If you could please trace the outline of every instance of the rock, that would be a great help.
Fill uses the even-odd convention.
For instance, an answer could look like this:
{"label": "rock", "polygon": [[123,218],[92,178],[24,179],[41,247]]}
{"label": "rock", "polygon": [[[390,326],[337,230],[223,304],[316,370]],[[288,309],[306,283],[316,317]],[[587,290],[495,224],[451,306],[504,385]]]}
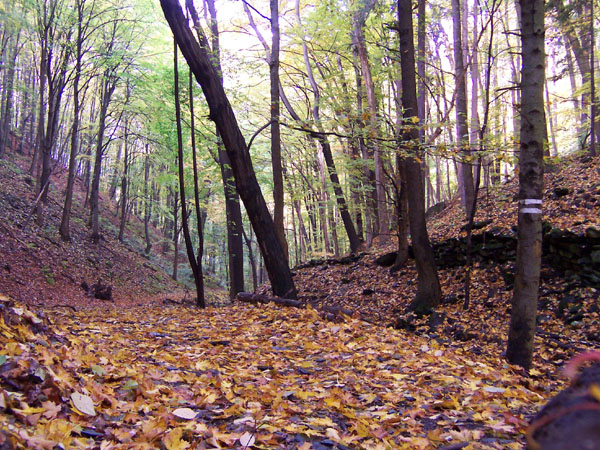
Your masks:
{"label": "rock", "polygon": [[428,218],[443,211],[447,206],[446,202],[442,201],[434,205],[427,209],[426,214],[426,218]]}
{"label": "rock", "polygon": [[454,304],[460,303],[458,298],[457,295],[453,294],[449,294],[443,297],[442,298],[440,303],[443,305]]}
{"label": "rock", "polygon": [[558,198],[563,197],[567,195],[571,192],[569,188],[565,187],[558,187],[554,189],[553,192]]}
{"label": "rock", "polygon": [[429,317],[428,321],[428,325],[431,331],[435,330],[438,327],[443,324],[446,318],[446,314],[444,313],[440,313],[436,311],[434,311]]}
{"label": "rock", "polygon": [[600,230],[597,229],[593,227],[588,227],[585,232],[585,236],[588,238],[595,239],[600,239]]}
{"label": "rock", "polygon": [[94,298],[102,300],[113,301],[112,294],[112,286],[103,284],[100,280],[98,282],[90,287],[93,293]]}
{"label": "rock", "polygon": [[388,267],[392,265],[395,261],[397,256],[397,252],[392,252],[381,255],[375,259],[375,264],[376,264],[382,267]]}
{"label": "rock", "polygon": [[[472,226],[472,230],[478,230],[484,228],[488,225],[494,222],[491,218],[486,220],[473,222]],[[467,225],[463,225],[461,228],[463,231],[467,229]]]}

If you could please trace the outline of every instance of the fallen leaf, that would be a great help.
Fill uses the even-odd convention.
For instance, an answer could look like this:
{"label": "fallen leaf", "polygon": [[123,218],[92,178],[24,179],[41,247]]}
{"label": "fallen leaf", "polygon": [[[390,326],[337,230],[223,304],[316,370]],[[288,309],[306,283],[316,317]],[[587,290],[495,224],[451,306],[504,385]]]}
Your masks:
{"label": "fallen leaf", "polygon": [[72,403],[76,410],[78,412],[85,415],[94,416],[96,415],[93,402],[89,396],[75,392],[71,394],[71,399]]}

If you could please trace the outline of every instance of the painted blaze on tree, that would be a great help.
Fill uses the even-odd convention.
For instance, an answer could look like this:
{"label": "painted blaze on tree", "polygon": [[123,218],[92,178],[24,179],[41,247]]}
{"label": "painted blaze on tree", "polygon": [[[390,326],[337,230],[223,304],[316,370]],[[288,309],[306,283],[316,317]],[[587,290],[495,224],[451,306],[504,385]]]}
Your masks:
{"label": "painted blaze on tree", "polygon": [[507,351],[507,361],[521,366],[528,370],[531,365],[533,352],[533,342],[535,333],[538,291],[540,276],[542,241],[543,154],[545,125],[543,90],[545,77],[544,28],[544,0],[521,0],[521,33],[522,55],[521,88],[522,92],[519,168],[519,199],[517,265],[512,305]]}

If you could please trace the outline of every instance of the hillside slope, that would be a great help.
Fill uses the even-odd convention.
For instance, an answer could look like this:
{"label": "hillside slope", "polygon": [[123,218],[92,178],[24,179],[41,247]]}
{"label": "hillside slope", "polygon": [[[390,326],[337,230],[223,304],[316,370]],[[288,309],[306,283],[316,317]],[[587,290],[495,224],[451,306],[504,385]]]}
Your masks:
{"label": "hillside slope", "polygon": [[[294,270],[301,300],[317,308],[332,308],[341,307],[358,312],[363,319],[384,326],[393,326],[432,337],[459,348],[469,349],[476,354],[493,352],[498,356],[504,351],[508,327],[515,266],[516,241],[517,181],[512,180],[499,186],[481,191],[476,221],[478,229],[474,231],[474,263],[471,273],[471,305],[467,312],[463,310],[465,273],[464,262],[465,241],[464,216],[458,199],[453,200],[444,210],[429,219],[429,231],[435,247],[443,296],[442,304],[431,317],[420,318],[404,312],[416,292],[416,268],[412,259],[398,273],[390,273],[385,261],[394,247],[375,249],[352,260],[332,260],[312,261]],[[596,159],[572,157],[560,162],[545,177],[544,214],[544,249],[535,358],[536,367],[551,376],[554,371],[547,363],[558,366],[574,354],[600,345],[600,163]],[[260,293],[269,293],[268,286],[262,286]]]}
{"label": "hillside slope", "polygon": [[88,294],[82,286],[91,286],[98,283],[111,286],[114,303],[118,306],[146,303],[156,298],[164,298],[164,293],[183,289],[181,284],[177,283],[154,262],[163,255],[155,254],[147,258],[135,244],[142,239],[136,235],[136,218],[132,218],[133,226],[128,227],[124,244],[117,241],[118,220],[114,213],[115,205],[101,197],[100,213],[102,240],[96,245],[91,243],[86,225],[89,212],[83,206],[85,195],[81,181],[77,180],[74,196],[71,223],[71,242],[66,243],[61,240],[58,231],[60,223],[66,174],[64,169],[52,175],[48,204],[44,209],[43,227],[39,227],[31,215],[32,207],[35,201],[35,180],[26,173],[27,161],[17,155],[10,155],[10,159],[0,159],[0,292],[25,303],[40,306],[68,305],[75,307],[98,307],[106,304],[106,300],[99,300]]}

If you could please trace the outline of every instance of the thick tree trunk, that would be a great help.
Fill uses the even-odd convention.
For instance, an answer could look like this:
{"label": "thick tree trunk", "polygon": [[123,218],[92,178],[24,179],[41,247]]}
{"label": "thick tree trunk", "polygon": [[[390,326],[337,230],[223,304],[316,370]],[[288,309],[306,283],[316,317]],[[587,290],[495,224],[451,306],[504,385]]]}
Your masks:
{"label": "thick tree trunk", "polygon": [[210,110],[210,117],[214,121],[221,136],[233,170],[237,190],[243,201],[256,234],[267,269],[274,293],[280,296],[293,297],[297,295],[292,276],[279,239],[274,231],[274,225],[258,183],[245,141],[217,73],[213,67],[206,47],[200,46],[194,37],[179,4],[176,0],[161,0],[162,9],[178,44],[197,80],[202,88]]}
{"label": "thick tree trunk", "polygon": [[416,91],[415,58],[413,35],[411,0],[398,0],[398,29],[400,40],[402,92],[402,105],[404,109],[404,123],[406,130],[402,139],[405,147],[415,153],[415,157],[407,158],[405,167],[408,191],[409,220],[412,241],[418,273],[418,283],[417,294],[410,307],[418,313],[428,313],[439,304],[441,292],[434,255],[429,239],[426,226],[425,215],[424,188],[420,163],[414,158],[420,156],[418,137],[418,131],[414,126],[410,127],[414,117],[418,117],[418,108]]}
{"label": "thick tree trunk", "polygon": [[543,92],[545,75],[544,30],[544,0],[521,0],[522,21],[521,26],[522,61],[521,88],[521,118],[519,170],[519,199],[517,264],[506,357],[509,362],[519,365],[528,370],[532,361],[534,336],[536,327],[536,317],[542,246],[542,207],[543,183],[544,99]]}

